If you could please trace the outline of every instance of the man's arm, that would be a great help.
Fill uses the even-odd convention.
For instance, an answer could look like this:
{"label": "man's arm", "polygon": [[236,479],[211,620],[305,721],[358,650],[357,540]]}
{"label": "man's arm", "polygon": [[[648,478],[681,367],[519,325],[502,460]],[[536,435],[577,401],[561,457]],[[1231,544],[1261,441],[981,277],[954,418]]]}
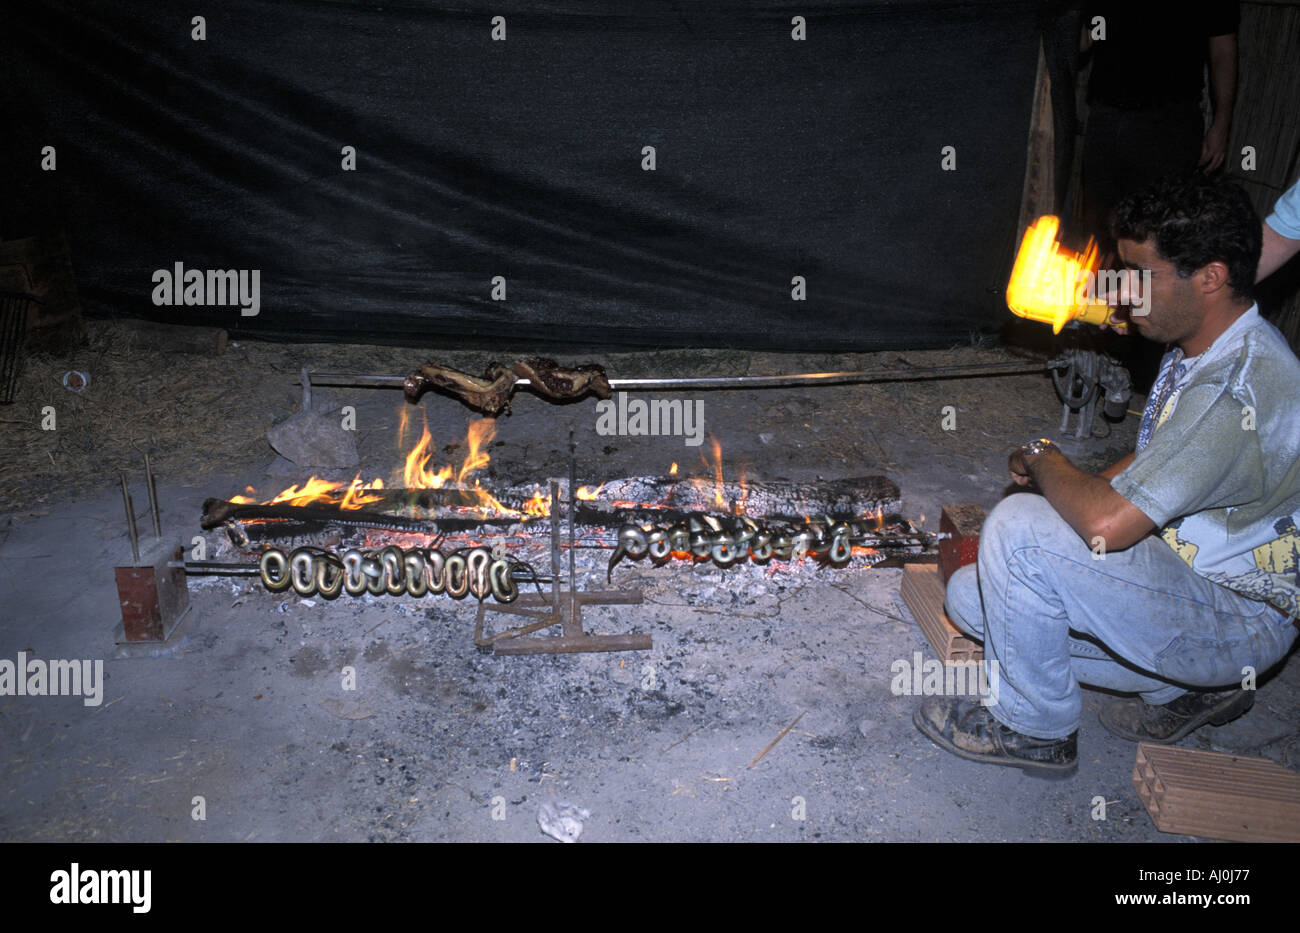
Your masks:
{"label": "man's arm", "polygon": [[1289,239],[1276,232],[1266,221],[1262,226],[1263,240],[1263,247],[1258,269],[1256,281],[1260,281],[1267,277],[1291,259],[1300,249],[1300,239]]}
{"label": "man's arm", "polygon": [[[1079,471],[1057,447],[1049,449],[1026,458],[1020,449],[1012,453],[1010,467],[1014,480],[1023,486],[1033,481],[1050,504],[1090,547],[1098,536],[1102,539],[1107,550],[1122,550],[1133,545],[1155,529],[1154,522],[1111,487],[1107,476]],[[1122,464],[1126,467],[1134,455],[1130,455],[1109,469],[1114,470]]]}
{"label": "man's arm", "polygon": [[1213,121],[1205,135],[1199,164],[1206,173],[1213,172],[1223,164],[1226,157],[1237,83],[1237,38],[1235,34],[1209,37],[1209,71],[1212,97],[1214,105]]}
{"label": "man's arm", "polygon": [[1111,466],[1101,471],[1096,475],[1109,481],[1109,480],[1118,475],[1126,469],[1133,460],[1135,456],[1135,452],[1130,452]]}

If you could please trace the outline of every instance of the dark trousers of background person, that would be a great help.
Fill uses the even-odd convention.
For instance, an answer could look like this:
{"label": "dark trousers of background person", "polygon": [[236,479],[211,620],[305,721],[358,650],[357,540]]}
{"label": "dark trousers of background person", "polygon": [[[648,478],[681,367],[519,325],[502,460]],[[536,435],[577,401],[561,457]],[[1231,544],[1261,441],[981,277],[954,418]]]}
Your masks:
{"label": "dark trousers of background person", "polygon": [[[1189,100],[1148,107],[1126,109],[1098,102],[1090,104],[1083,150],[1082,180],[1083,198],[1083,235],[1097,237],[1104,265],[1108,253],[1113,264],[1119,262],[1108,229],[1109,211],[1121,197],[1166,175],[1194,168],[1200,156],[1205,124],[1198,101]],[[1164,349],[1153,342],[1129,338],[1108,349],[1129,367],[1137,390],[1146,391],[1155,376]]]}

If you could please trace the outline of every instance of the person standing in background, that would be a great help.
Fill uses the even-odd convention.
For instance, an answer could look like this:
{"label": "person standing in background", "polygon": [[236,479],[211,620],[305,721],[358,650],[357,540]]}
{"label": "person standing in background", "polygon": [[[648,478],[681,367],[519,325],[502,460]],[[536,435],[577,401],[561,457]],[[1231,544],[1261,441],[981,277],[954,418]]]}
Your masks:
{"label": "person standing in background", "polygon": [[[1111,209],[1122,197],[1167,176],[1198,168],[1208,174],[1216,172],[1225,162],[1237,84],[1237,34],[1240,12],[1237,0],[1130,0],[1119,2],[1086,2],[1081,23],[1081,50],[1092,58],[1087,91],[1088,110],[1082,152],[1080,214],[1070,228],[1079,241],[1092,236],[1098,243],[1102,268],[1111,268],[1118,261],[1108,222]],[[1137,390],[1144,391],[1155,376],[1161,352],[1156,344],[1138,341],[1112,350],[1131,373]],[[1207,130],[1201,105],[1208,80],[1213,115]]]}
{"label": "person standing in background", "polygon": [[[1080,46],[1093,59],[1087,97],[1089,110],[1082,152],[1083,233],[1097,237],[1103,257],[1115,250],[1106,226],[1110,210],[1122,196],[1171,173],[1197,166],[1209,174],[1219,169],[1225,161],[1237,83],[1237,31],[1240,10],[1236,0],[1201,0],[1197,2],[1150,0],[1146,2],[1092,3],[1085,8]],[[1207,63],[1213,118],[1207,130],[1201,108]]]}

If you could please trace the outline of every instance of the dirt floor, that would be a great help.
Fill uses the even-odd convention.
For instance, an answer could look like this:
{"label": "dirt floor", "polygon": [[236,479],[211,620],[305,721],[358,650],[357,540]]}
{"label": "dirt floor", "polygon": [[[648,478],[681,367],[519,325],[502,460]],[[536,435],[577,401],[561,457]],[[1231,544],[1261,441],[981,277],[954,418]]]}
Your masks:
{"label": "dirt floor", "polygon": [[[1105,732],[1095,715],[1107,696],[1086,690],[1078,775],[1056,783],[966,762],[939,750],[911,725],[916,698],[891,693],[892,663],[934,654],[899,597],[900,569],[854,568],[755,578],[752,571],[627,562],[613,574],[616,587],[642,589],[645,603],[589,612],[592,629],[652,635],[650,652],[496,657],[473,646],[474,606],[436,597],[310,599],[268,593],[249,578],[190,578],[194,616],[178,646],[153,657],[114,657],[118,609],[112,570],[128,553],[117,473],[130,472],[142,528],[147,526],[141,460],[148,451],[159,475],[164,537],[188,544],[197,535],[201,501],[254,487],[260,496],[307,477],[273,456],[264,432],[299,408],[298,369],[404,374],[428,356],[477,372],[491,354],[390,348],[242,343],[220,358],[158,357],[123,348],[110,323],[96,323],[83,359],[29,361],[17,404],[0,421],[6,454],[0,485],[0,657],[104,659],[103,702],[87,707],[79,697],[0,697],[0,839],[82,841],[316,840],[541,841],[539,809],[565,803],[586,810],[581,840],[1182,841],[1157,832],[1131,785],[1135,747]],[[805,389],[702,393],[707,429],[720,442],[725,476],[804,481],[881,474],[899,484],[903,513],[935,531],[942,504],[973,502],[991,508],[1006,490],[1006,451],[1034,436],[1056,437],[1061,411],[1047,376],[1030,375]],[[568,475],[568,428],[575,428],[579,481],[711,469],[682,438],[598,436],[594,401],[557,407],[522,392],[498,426],[484,485]],[[1008,360],[1001,349],[967,347],[944,351],[825,356],[708,351],[589,355],[616,376],[752,374]],[[423,413],[443,462],[458,462],[471,412],[449,398],[428,396],[415,410],[394,390],[333,388],[319,405],[355,405],[362,476],[392,480]],[[1199,730],[1180,744],[1266,757],[1300,769],[1300,666],[1294,657],[1261,686],[1254,711],[1228,726]],[[1078,464],[1096,470],[1131,450],[1138,420],[1130,415],[1106,437],[1062,444]],[[591,553],[579,567],[584,587],[604,586],[604,553]],[[74,395],[57,381],[71,367],[91,372],[91,387]],[[40,430],[43,407],[56,408],[57,430]],[[944,407],[955,408],[956,430],[943,430]],[[1098,795],[1107,802],[1105,819],[1093,819]]]}

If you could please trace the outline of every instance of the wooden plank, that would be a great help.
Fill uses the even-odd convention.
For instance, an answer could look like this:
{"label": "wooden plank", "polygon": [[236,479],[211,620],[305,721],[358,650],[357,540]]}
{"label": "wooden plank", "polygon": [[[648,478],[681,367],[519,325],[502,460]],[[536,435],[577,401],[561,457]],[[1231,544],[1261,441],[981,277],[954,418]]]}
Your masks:
{"label": "wooden plank", "polygon": [[944,611],[944,587],[938,566],[934,564],[910,564],[904,567],[900,594],[941,660],[957,662],[982,661],[983,655],[982,646],[967,636],[954,625]]}
{"label": "wooden plank", "polygon": [[164,352],[217,356],[223,355],[228,345],[228,335],[226,330],[217,328],[169,324],[138,320],[121,320],[118,327],[130,346]]}
{"label": "wooden plank", "polygon": [[1268,760],[1200,750],[1139,743],[1131,780],[1159,831],[1239,841],[1300,842],[1300,775]]}
{"label": "wooden plank", "polygon": [[1053,213],[1054,190],[1054,128],[1051,101],[1051,85],[1044,52],[1040,42],[1031,119],[1027,142],[1025,175],[1023,180],[1019,222],[1015,244],[1020,242],[1028,225],[1042,215]]}

